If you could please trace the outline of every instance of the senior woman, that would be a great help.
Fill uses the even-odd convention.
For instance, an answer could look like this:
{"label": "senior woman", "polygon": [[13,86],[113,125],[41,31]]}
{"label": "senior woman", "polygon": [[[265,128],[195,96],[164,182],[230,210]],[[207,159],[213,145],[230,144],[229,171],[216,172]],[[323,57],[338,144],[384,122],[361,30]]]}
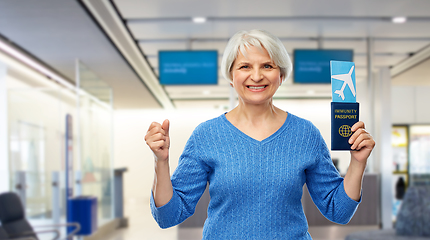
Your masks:
{"label": "senior woman", "polygon": [[216,118],[200,124],[191,135],[179,160],[179,164],[171,178],[169,174],[169,121],[151,124],[145,138],[155,157],[155,176],[151,199],[152,214],[160,227],[165,228],[179,224],[193,214],[196,206],[208,183],[211,198],[203,231],[203,239],[311,239],[301,202],[303,186],[305,182],[315,204],[327,219],[342,224],[348,223],[360,202],[362,179],[367,160],[375,144],[373,138],[365,131],[363,122],[356,123],[352,128],[355,133],[350,137],[351,149],[351,161],[345,178],[341,177],[332,163],[329,151],[318,129],[310,122],[275,107],[272,100],[274,94],[281,84],[291,73],[292,65],[286,49],[278,38],[264,30],[239,31],[229,41],[224,53],[221,65],[221,72],[238,94],[239,104],[234,109]]}

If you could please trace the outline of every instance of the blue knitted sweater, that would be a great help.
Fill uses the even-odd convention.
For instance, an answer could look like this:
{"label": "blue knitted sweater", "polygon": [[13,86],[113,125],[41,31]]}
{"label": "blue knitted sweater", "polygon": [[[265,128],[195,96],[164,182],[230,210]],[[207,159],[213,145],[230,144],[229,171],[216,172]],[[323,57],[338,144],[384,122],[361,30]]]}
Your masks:
{"label": "blue knitted sweater", "polygon": [[178,166],[171,178],[174,191],[172,199],[165,205],[157,208],[151,195],[151,207],[153,216],[161,228],[166,228],[179,224],[193,214],[197,203],[204,191],[207,183],[209,183],[210,200],[207,219],[204,224],[203,239],[311,239],[301,201],[303,186],[306,183],[313,201],[324,216],[331,221],[342,224],[348,223],[355,211],[359,203],[349,198],[344,190],[343,180],[332,163],[328,149],[319,131],[312,123],[289,113],[285,122],[280,129],[266,139],[259,141],[248,136],[239,130],[226,119],[225,114],[201,124],[194,130],[180,158]]}

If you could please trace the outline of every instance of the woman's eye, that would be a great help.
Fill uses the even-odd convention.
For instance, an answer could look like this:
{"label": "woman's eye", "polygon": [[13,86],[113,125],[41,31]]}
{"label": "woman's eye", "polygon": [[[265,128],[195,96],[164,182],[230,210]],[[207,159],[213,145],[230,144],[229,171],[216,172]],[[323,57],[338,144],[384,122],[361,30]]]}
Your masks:
{"label": "woman's eye", "polygon": [[244,66],[240,66],[239,69],[248,69],[249,67],[250,66],[242,65]]}
{"label": "woman's eye", "polygon": [[265,70],[266,69],[270,69],[274,67],[273,66],[269,64],[268,64],[264,65]]}

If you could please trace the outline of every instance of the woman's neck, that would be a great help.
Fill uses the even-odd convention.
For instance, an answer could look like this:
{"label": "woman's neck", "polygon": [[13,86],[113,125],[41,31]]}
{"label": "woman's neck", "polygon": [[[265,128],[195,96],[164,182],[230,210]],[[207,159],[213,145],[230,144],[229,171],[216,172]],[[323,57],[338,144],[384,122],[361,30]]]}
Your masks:
{"label": "woman's neck", "polygon": [[285,121],[287,117],[287,113],[280,109],[276,108],[271,102],[265,105],[259,105],[245,104],[239,103],[239,105],[231,111],[226,114],[226,117],[228,121],[245,134],[254,139],[261,141],[274,134],[277,130],[281,128]]}
{"label": "woman's neck", "polygon": [[272,101],[266,103],[257,105],[253,104],[248,104],[241,102],[239,102],[238,106],[228,113],[230,119],[236,122],[240,120],[245,120],[245,121],[258,124],[259,123],[267,121],[271,121],[278,118],[281,113],[286,114],[286,113],[273,105]]}

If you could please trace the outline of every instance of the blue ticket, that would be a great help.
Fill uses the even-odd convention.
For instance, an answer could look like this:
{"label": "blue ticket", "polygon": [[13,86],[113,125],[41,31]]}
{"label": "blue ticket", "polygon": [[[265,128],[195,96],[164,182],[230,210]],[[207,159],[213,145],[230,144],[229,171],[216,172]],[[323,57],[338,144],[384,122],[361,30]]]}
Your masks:
{"label": "blue ticket", "polygon": [[331,78],[332,90],[332,102],[345,102],[356,103],[356,85],[355,70],[355,66],[354,62],[330,61]]}

